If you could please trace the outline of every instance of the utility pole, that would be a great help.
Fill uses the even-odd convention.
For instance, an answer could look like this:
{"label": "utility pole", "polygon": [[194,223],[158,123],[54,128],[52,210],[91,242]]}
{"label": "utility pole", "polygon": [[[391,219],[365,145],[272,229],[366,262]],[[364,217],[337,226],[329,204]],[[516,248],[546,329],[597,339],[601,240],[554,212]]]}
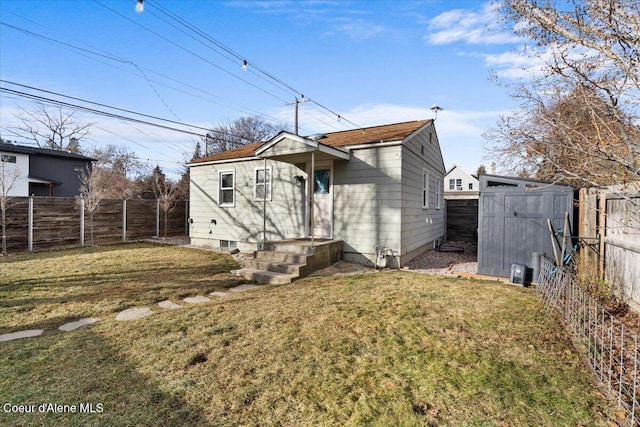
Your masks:
{"label": "utility pole", "polygon": [[298,122],[298,112],[299,108],[298,107],[299,103],[303,102],[307,102],[311,100],[309,98],[305,98],[304,95],[301,95],[301,100],[296,97],[294,102],[292,103],[286,103],[286,105],[294,105],[295,107],[295,134],[297,135],[299,134],[298,129],[299,129]]}

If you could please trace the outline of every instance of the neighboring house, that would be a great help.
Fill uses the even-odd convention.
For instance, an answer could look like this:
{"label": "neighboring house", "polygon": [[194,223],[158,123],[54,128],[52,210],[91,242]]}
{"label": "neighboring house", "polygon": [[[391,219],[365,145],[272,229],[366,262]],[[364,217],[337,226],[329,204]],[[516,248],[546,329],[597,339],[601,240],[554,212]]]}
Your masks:
{"label": "neighboring house", "polygon": [[444,195],[446,200],[457,199],[479,199],[479,180],[474,176],[466,172],[459,165],[453,165],[446,173],[444,179]]}
{"label": "neighboring house", "polygon": [[374,246],[391,249],[399,261],[402,265],[429,248],[444,235],[444,207],[442,185],[445,169],[433,120],[423,120],[303,137],[284,131],[265,143],[255,143],[190,162],[190,235],[192,244],[226,249],[255,250],[260,242],[296,238],[332,239],[343,241],[343,257],[347,260],[371,264],[375,258]]}
{"label": "neighboring house", "polygon": [[13,170],[18,170],[18,177],[9,195],[14,197],[27,196],[46,196],[69,197],[79,195],[81,185],[80,178],[81,172],[91,167],[91,163],[94,159],[81,155],[62,151],[23,146],[0,142],[0,161],[4,163],[6,174]]}

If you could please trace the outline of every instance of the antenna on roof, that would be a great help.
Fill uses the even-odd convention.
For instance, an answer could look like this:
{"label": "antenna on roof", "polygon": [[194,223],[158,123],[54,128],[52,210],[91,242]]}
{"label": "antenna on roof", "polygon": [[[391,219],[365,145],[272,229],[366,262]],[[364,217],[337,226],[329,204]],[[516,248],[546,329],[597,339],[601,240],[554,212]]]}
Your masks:
{"label": "antenna on roof", "polygon": [[433,120],[436,121],[438,112],[439,111],[443,110],[443,108],[442,108],[436,104],[434,104],[429,108],[434,112],[434,116],[435,115]]}

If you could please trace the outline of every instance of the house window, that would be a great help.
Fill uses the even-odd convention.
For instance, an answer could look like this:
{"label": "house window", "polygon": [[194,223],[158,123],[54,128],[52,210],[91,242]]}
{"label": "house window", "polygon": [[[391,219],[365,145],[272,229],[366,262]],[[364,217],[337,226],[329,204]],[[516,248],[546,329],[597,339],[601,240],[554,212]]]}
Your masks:
{"label": "house window", "polygon": [[10,155],[2,154],[0,158],[0,161],[3,163],[16,163],[17,161],[17,157],[13,155]]}
{"label": "house window", "polygon": [[424,170],[423,169],[422,190],[422,208],[425,209],[429,207],[429,175],[428,171]]}
{"label": "house window", "polygon": [[219,175],[219,205],[223,207],[231,207],[235,206],[235,171],[222,171]]}
{"label": "house window", "polygon": [[329,194],[330,190],[330,170],[328,169],[314,170],[314,194]]}
{"label": "house window", "polygon": [[266,200],[271,200],[271,168],[267,166],[266,173],[264,168],[255,169],[254,176],[254,198],[257,200],[264,200],[266,195]]}
{"label": "house window", "polygon": [[221,240],[220,241],[220,247],[222,251],[231,251],[235,249],[237,249],[237,241]]}
{"label": "house window", "polygon": [[441,180],[438,176],[436,179],[436,194],[435,192],[436,200],[436,209],[440,209],[441,207],[441,200],[440,202],[441,196],[441,189],[442,183],[441,185]]}
{"label": "house window", "polygon": [[456,179],[455,182],[455,190],[462,190],[462,179]]}
{"label": "house window", "polygon": [[84,171],[84,167],[80,165],[74,165],[73,170],[74,168],[74,172],[82,172]]}
{"label": "house window", "polygon": [[471,190],[473,190],[473,183],[469,183],[468,185],[468,189]]}
{"label": "house window", "polygon": [[455,179],[449,179],[449,190],[455,190]]}

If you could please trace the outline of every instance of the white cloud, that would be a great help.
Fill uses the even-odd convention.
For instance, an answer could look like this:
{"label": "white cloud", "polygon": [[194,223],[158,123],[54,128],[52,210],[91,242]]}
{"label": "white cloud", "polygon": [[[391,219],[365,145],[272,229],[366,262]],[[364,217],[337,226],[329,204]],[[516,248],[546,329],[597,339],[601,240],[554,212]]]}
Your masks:
{"label": "white cloud", "polygon": [[425,41],[431,44],[438,45],[449,44],[461,41],[471,44],[499,44],[512,43],[518,39],[514,35],[503,31],[495,24],[498,20],[498,15],[495,6],[490,3],[486,3],[478,13],[468,9],[457,9],[445,12],[437,16],[429,21],[429,27],[430,33],[424,37]]}
{"label": "white cloud", "polygon": [[360,18],[352,18],[342,17],[334,19],[329,31],[324,34],[328,35],[343,34],[345,35],[354,41],[361,41],[369,39],[385,33],[389,31],[385,26],[372,23]]}

